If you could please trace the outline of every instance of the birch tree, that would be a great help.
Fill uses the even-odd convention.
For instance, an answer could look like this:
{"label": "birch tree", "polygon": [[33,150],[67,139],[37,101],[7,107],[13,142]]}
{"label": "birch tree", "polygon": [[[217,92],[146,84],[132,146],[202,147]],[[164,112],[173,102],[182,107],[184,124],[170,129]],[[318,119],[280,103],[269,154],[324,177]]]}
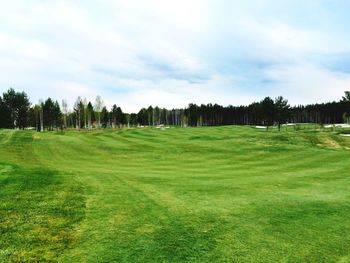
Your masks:
{"label": "birch tree", "polygon": [[97,114],[98,120],[98,128],[102,127],[101,126],[101,112],[104,106],[104,103],[101,97],[98,95],[95,100],[95,105],[94,107]]}
{"label": "birch tree", "polygon": [[43,132],[44,130],[44,114],[43,112],[44,104],[43,100],[39,100],[40,110],[40,132]]}
{"label": "birch tree", "polygon": [[63,116],[64,128],[67,128],[67,119],[68,109],[68,105],[66,101],[64,100],[62,100],[62,104],[61,102]]}
{"label": "birch tree", "polygon": [[84,114],[84,127],[86,130],[87,126],[87,107],[88,103],[86,98],[84,98],[82,102]]}
{"label": "birch tree", "polygon": [[76,114],[76,128],[79,129],[81,128],[81,117],[82,109],[81,104],[82,106],[82,100],[80,96],[79,96],[76,101],[74,105],[74,109]]}

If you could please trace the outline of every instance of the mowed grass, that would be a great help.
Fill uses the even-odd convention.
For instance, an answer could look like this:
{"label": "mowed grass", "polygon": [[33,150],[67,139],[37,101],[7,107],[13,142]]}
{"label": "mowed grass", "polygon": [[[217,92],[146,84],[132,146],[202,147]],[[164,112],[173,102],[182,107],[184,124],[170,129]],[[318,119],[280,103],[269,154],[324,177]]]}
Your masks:
{"label": "mowed grass", "polygon": [[338,131],[321,131],[312,126],[297,131],[282,129],[281,133],[274,129],[268,131],[247,127],[232,127],[154,129],[146,128],[82,132],[70,131],[62,133],[37,133],[30,131],[0,130],[0,262],[52,261],[65,262],[350,262],[350,138],[339,136]]}

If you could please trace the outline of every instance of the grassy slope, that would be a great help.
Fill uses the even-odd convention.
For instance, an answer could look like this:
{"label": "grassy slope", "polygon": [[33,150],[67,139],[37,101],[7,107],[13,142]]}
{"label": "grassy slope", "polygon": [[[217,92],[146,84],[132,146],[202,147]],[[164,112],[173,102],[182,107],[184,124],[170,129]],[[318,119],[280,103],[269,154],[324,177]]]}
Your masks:
{"label": "grassy slope", "polygon": [[27,261],[100,262],[273,262],[281,261],[292,262],[350,262],[350,195],[349,156],[350,138],[343,138],[332,132],[317,132],[310,130],[294,132],[257,130],[249,127],[216,127],[210,128],[139,129],[98,132],[35,133],[30,131],[0,131],[0,260]]}

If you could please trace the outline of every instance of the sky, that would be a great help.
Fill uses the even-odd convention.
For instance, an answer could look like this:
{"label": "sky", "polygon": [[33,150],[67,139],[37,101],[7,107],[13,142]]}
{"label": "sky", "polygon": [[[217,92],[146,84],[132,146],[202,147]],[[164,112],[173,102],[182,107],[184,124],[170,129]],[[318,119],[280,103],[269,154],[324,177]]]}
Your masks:
{"label": "sky", "polygon": [[92,101],[99,94],[109,108],[115,103],[127,112],[136,112],[141,108],[151,105],[169,108],[184,107],[189,103],[217,103],[223,105],[243,105],[260,100],[267,96],[276,97],[281,95],[287,98],[291,105],[339,100],[345,91],[350,89],[350,1],[346,0],[244,0],[79,0],[74,1],[36,0],[0,0],[0,94],[10,87],[27,93],[33,104],[50,96],[59,101],[66,98],[71,108],[78,95]]}

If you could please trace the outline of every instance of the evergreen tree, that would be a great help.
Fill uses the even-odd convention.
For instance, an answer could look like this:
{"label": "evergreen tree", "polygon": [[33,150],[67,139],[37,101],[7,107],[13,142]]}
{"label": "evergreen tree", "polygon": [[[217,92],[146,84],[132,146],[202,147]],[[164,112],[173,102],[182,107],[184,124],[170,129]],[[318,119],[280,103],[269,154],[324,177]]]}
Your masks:
{"label": "evergreen tree", "polygon": [[269,97],[267,97],[261,101],[260,104],[260,111],[263,123],[263,124],[267,126],[267,130],[270,124],[271,125],[272,125],[275,118],[275,114],[276,114],[275,110],[275,106],[274,101]]}
{"label": "evergreen tree", "polygon": [[105,128],[109,127],[109,113],[106,107],[103,107],[100,114],[101,122],[102,127]]}
{"label": "evergreen tree", "polygon": [[11,117],[10,112],[6,105],[1,96],[0,97],[0,128],[13,128],[13,127],[11,123]]}
{"label": "evergreen tree", "polygon": [[23,92],[16,92],[14,89],[10,88],[7,92],[3,93],[2,104],[1,109],[3,112],[3,122],[6,128],[20,128],[24,129],[28,124],[30,104],[27,94]]}
{"label": "evergreen tree", "polygon": [[288,120],[290,113],[289,115],[290,109],[290,105],[288,104],[288,100],[285,99],[281,96],[280,96],[275,99],[275,119],[278,124],[278,128],[280,132],[280,130],[281,124],[286,122]]}
{"label": "evergreen tree", "polygon": [[59,104],[56,100],[55,102],[50,98],[49,98],[44,102],[43,109],[43,113],[45,122],[45,126],[48,130],[52,131],[55,128],[57,128],[61,126],[61,117],[62,115]]}
{"label": "evergreen tree", "polygon": [[90,129],[92,128],[92,124],[95,118],[94,115],[95,117],[94,112],[94,110],[91,102],[90,101],[87,105],[87,116],[88,128]]}

